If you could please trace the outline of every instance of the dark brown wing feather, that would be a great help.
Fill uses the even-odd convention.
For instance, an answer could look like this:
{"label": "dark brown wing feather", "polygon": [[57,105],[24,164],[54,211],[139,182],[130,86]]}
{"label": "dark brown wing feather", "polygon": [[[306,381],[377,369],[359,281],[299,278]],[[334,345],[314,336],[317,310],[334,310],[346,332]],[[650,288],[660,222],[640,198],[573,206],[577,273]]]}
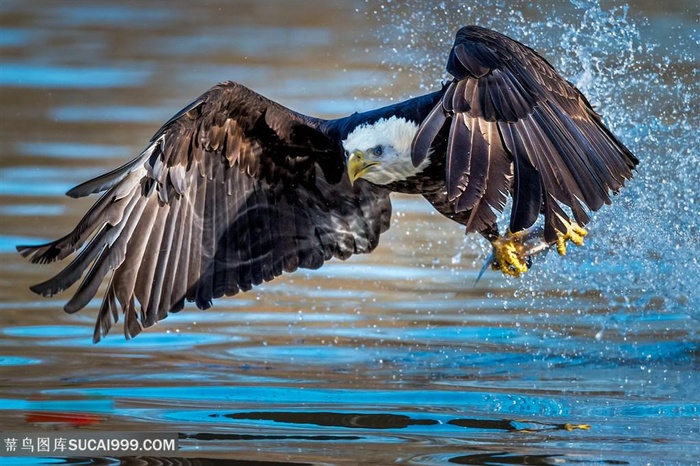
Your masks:
{"label": "dark brown wing feather", "polygon": [[106,191],[69,235],[47,245],[17,248],[21,254],[38,263],[60,260],[79,250],[76,258],[57,276],[31,289],[47,297],[66,289],[85,276],[65,308],[68,313],[84,308],[97,292],[106,275],[111,275],[95,328],[94,341],[98,341],[118,318],[118,305],[125,314],[125,335],[130,338],[192,301],[200,308],[210,307],[212,299],[242,291],[300,267],[317,268],[333,256],[344,259],[355,253],[369,252],[376,247],[380,233],[388,228],[391,209],[387,192],[359,180],[353,189],[344,175],[341,144],[317,129],[322,122],[290,111],[235,83],[224,83],[211,89],[165,124],[138,158],[111,172],[72,189],[69,194],[75,197]]}
{"label": "dark brown wing feather", "polygon": [[483,231],[495,221],[494,210],[502,211],[506,192],[512,191],[513,207],[510,218],[510,230],[515,232],[531,227],[542,210],[545,217],[545,238],[553,242],[557,231],[564,232],[566,227],[559,217],[570,220],[562,207],[567,206],[579,224],[585,225],[589,219],[586,210],[596,210],[610,201],[609,193],[618,191],[639,161],[603,124],[584,96],[569,82],[560,77],[551,65],[531,49],[501,34],[480,27],[470,26],[459,30],[448,60],[447,70],[456,78],[446,87],[442,101],[427,117],[414,141],[412,157],[416,166],[427,156],[433,140],[447,120],[450,126],[446,159],[446,180],[448,197],[456,213],[471,210],[467,231]]}

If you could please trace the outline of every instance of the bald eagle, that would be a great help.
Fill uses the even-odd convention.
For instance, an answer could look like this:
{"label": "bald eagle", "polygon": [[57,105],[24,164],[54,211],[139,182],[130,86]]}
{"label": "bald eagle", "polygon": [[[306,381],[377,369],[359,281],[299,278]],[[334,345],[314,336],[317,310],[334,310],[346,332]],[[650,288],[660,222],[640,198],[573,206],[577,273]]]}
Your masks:
{"label": "bald eagle", "polygon": [[[128,339],[191,302],[206,310],[215,298],[233,295],[300,268],[316,269],[329,259],[371,252],[390,225],[390,192],[420,194],[440,213],[465,226],[466,233],[479,232],[494,245],[493,266],[516,277],[527,270],[530,251],[524,245],[539,217],[543,215],[542,241],[563,251],[568,240],[580,244],[590,212],[598,210],[631,177],[638,160],[609,130],[581,92],[532,49],[497,32],[471,25],[460,29],[446,63],[452,78],[440,90],[375,110],[330,120],[311,117],[292,111],[239,84],[230,81],[215,85],[165,123],[140,155],[116,169],[71,189],[67,194],[74,198],[103,193],[69,235],[41,246],[18,246],[18,251],[33,263],[49,263],[76,254],[72,262],[53,278],[30,289],[49,297],[84,279],[64,309],[71,314],[80,310],[95,296],[106,275],[109,281],[97,318],[93,341],[99,341],[124,312],[124,333]],[[505,208],[507,196],[513,197],[508,229],[499,234],[496,215]]]}

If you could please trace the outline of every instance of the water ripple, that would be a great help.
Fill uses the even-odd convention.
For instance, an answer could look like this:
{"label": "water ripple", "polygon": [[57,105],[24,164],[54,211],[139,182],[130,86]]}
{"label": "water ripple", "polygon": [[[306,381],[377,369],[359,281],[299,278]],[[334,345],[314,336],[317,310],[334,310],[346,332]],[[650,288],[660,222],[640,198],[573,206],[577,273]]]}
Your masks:
{"label": "water ripple", "polygon": [[[159,108],[133,105],[133,106],[118,105],[106,106],[96,106],[69,105],[65,106],[55,107],[50,110],[50,116],[57,121],[70,122],[110,122],[114,123],[125,122],[147,123],[154,122],[161,122],[167,120],[173,112],[173,108],[167,107]],[[97,146],[100,147],[114,147],[112,146]]]}
{"label": "water ripple", "polygon": [[3,61],[0,76],[0,87],[37,88],[43,88],[47,87],[68,89],[69,88],[81,89],[92,88],[134,87],[143,85],[151,75],[151,71],[140,66],[125,63],[121,66],[105,66],[101,67],[44,65]]}
{"label": "water ripple", "polygon": [[64,142],[22,142],[16,145],[19,152],[24,155],[71,159],[83,159],[87,158],[91,159],[110,158],[125,158],[131,155],[131,146],[106,145],[100,144],[91,144],[72,142],[68,143]]}

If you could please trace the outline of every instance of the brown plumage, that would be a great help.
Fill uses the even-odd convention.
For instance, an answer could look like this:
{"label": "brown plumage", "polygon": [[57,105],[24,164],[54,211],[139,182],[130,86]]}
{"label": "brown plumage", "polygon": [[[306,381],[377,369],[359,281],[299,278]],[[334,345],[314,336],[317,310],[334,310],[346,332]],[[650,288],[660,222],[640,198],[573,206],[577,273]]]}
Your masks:
{"label": "brown plumage", "polygon": [[[119,168],[68,191],[73,198],[100,192],[104,193],[68,236],[41,246],[18,246],[19,252],[33,262],[47,263],[78,253],[71,263],[54,278],[31,288],[45,297],[64,290],[84,278],[64,310],[73,313],[85,307],[108,275],[109,284],[98,315],[93,341],[101,339],[123,311],[125,335],[131,338],[191,301],[207,309],[214,298],[239,293],[297,268],[318,268],[327,260],[373,251],[390,222],[390,190],[423,194],[441,213],[475,231],[493,237],[497,211],[503,210],[508,194],[514,197],[509,229],[514,232],[529,228],[543,211],[547,242],[565,230],[566,205],[581,226],[588,221],[587,210],[598,210],[630,177],[637,160],[604,126],[583,95],[534,51],[498,33],[473,26],[460,29],[446,67],[455,79],[436,92],[380,109],[329,121],[298,114],[236,83],[226,82],[212,88],[164,124],[141,155]],[[393,116],[420,125],[408,156],[416,167],[429,157],[430,163],[420,174],[380,186],[359,179],[352,186],[345,171],[346,156],[343,141],[355,129]]]}
{"label": "brown plumage", "polygon": [[501,34],[484,28],[469,26],[459,30],[448,60],[447,69],[454,78],[447,86],[440,102],[422,123],[422,127],[414,140],[412,156],[414,165],[418,165],[427,155],[437,136],[449,124],[446,179],[447,197],[456,212],[470,212],[466,221],[467,231],[483,231],[496,221],[494,210],[501,212],[508,192],[513,198],[509,230],[515,232],[531,227],[541,212],[545,215],[545,240],[555,241],[557,232],[565,232],[569,218],[560,204],[567,206],[580,226],[590,221],[585,208],[594,211],[611,202],[609,192],[617,193],[639,161],[605,126],[582,93],[559,75],[553,67],[533,50]]}
{"label": "brown plumage", "polygon": [[[109,271],[113,271],[99,315],[93,340],[98,341],[118,318],[118,302],[125,315],[125,331],[128,338],[183,307],[186,299],[203,308],[209,307],[213,298],[235,294],[299,267],[318,268],[331,257],[348,258],[351,254],[369,252],[377,246],[379,234],[388,228],[391,209],[387,191],[362,182],[351,188],[346,177],[341,180],[342,152],[338,144],[315,129],[321,121],[300,116],[234,83],[223,83],[210,90],[160,128],[143,154],[119,169],[69,190],[69,196],[80,197],[97,192],[107,191],[69,235],[44,246],[18,248],[21,254],[38,263],[61,259],[82,247],[77,258],[55,277],[31,289],[48,297],[73,285],[89,267],[89,271],[65,309],[70,314],[86,306]],[[334,156],[329,164],[323,161],[330,154]]]}

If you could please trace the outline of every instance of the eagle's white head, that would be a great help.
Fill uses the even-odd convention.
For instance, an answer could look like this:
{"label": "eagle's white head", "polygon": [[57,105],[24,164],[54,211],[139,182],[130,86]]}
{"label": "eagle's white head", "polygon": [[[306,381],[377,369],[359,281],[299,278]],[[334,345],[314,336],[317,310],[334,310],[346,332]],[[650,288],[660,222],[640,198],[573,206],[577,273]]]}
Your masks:
{"label": "eagle's white head", "polygon": [[351,182],[361,178],[378,185],[384,185],[397,181],[402,181],[423,171],[430,162],[427,158],[418,167],[414,167],[411,160],[411,147],[413,139],[418,129],[418,125],[410,121],[394,116],[387,119],[381,119],[371,124],[364,124],[355,128],[342,143],[347,155],[347,172]]}

